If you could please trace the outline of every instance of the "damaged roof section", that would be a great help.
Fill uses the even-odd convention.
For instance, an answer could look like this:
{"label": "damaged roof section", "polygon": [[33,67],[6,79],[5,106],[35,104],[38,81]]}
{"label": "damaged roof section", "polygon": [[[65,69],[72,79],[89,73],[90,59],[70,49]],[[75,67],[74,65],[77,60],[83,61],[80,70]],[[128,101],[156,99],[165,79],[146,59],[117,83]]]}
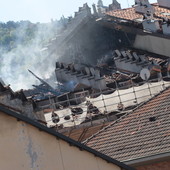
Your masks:
{"label": "damaged roof section", "polygon": [[169,146],[170,148],[169,139],[170,139],[169,116],[170,111],[169,107],[170,103],[169,97],[170,93],[170,89],[168,88],[152,99],[138,108],[133,112],[122,117],[122,118],[107,126],[84,142],[87,146],[91,147],[111,157],[127,163],[128,162],[134,160],[140,159],[154,155],[169,153]]}
{"label": "damaged roof section", "polygon": [[[114,120],[125,114],[144,102],[145,102],[164,89],[164,88],[169,86],[169,81],[163,81],[161,75],[159,78],[157,75],[155,80],[144,81],[140,78],[139,74],[143,68],[148,67],[155,63],[157,67],[162,61],[166,65],[167,61],[159,58],[155,58],[146,53],[135,52],[132,50],[115,50],[114,55],[110,56],[109,60],[102,62],[96,67],[80,64],[74,64],[56,63],[55,75],[58,82],[56,89],[49,88],[49,85],[45,86],[39,86],[31,91],[21,91],[11,95],[11,100],[16,96],[20,97],[23,101],[27,102],[27,99],[30,103],[30,112],[36,116],[36,119],[49,127],[60,131],[62,128],[75,127],[81,124],[94,121],[98,119],[105,122],[113,121],[112,116],[114,116]],[[123,69],[127,68],[125,73],[121,72],[118,62],[124,62],[124,65],[119,64]],[[45,81],[38,77],[42,84]],[[128,67],[124,67],[129,63],[132,64]],[[159,68],[159,74],[161,74],[161,68]],[[135,68],[139,67],[136,72]],[[137,67],[133,68],[133,64]],[[135,70],[129,70],[127,69],[134,69]]]}
{"label": "damaged roof section", "polygon": [[[108,29],[105,24],[99,24],[95,21],[97,17],[92,14],[88,5],[84,4],[75,14],[74,18],[70,18],[66,26],[65,30],[61,31],[61,36],[53,38],[48,46],[50,51],[48,57],[53,53],[57,56],[58,61],[55,68],[55,77],[57,82],[55,87],[51,86],[39,77],[29,70],[42,84],[38,86],[34,85],[35,89],[20,92],[10,93],[8,100],[4,99],[4,103],[8,101],[12,102],[11,106],[15,106],[14,101],[19,98],[19,107],[22,113],[22,107],[26,107],[26,103],[30,103],[30,113],[38,115],[37,119],[43,120],[48,127],[60,130],[60,128],[71,127],[75,127],[81,124],[92,122],[93,120],[100,119],[107,121],[112,121],[111,115],[118,118],[147,101],[151,98],[156,95],[166,87],[169,86],[169,82],[170,72],[170,63],[168,59],[162,55],[160,56],[136,49],[129,47],[136,35],[132,36],[128,36],[125,32],[119,31],[112,26]],[[114,9],[114,14],[124,12],[127,14],[128,10],[136,9],[135,7],[122,10]],[[149,72],[149,76],[143,82],[143,70]],[[60,49],[62,54],[58,58],[58,44],[64,47]],[[116,17],[111,17],[113,22],[109,22],[112,24],[118,21]],[[97,61],[101,59],[103,56],[105,61],[102,60],[96,67]],[[116,7],[120,8],[119,4],[115,3]],[[137,15],[143,16],[143,14],[135,13]],[[3,92],[6,87],[1,87]],[[166,80],[161,76],[166,76]],[[125,21],[130,25],[131,22]],[[100,16],[105,19],[104,15]],[[157,79],[150,80],[155,77]],[[156,7],[156,4],[151,5]]]}
{"label": "damaged roof section", "polygon": [[23,91],[24,90],[22,90],[15,92],[8,86],[4,86],[6,85],[2,82],[0,82],[0,105],[6,106],[7,107],[11,110],[18,112],[20,114],[24,114],[24,115],[33,119],[35,119],[36,118],[34,114],[33,107],[33,103],[27,99]]}
{"label": "damaged roof section", "polygon": [[170,34],[170,29],[169,25],[170,19],[170,7],[168,6],[161,6],[161,4],[157,3],[151,4],[147,1],[142,1],[144,2],[137,1],[135,5],[130,8],[125,8],[127,9],[109,11],[105,13],[106,15],[102,19],[107,22],[105,24],[114,26],[117,30],[122,30],[126,32],[131,32],[132,34],[137,33],[135,34],[145,35],[150,34],[155,36],[162,37],[168,39]]}
{"label": "damaged roof section", "polygon": [[[153,74],[157,74],[162,73],[163,76],[167,75],[167,73],[169,65],[169,59],[168,57],[160,56],[155,54],[151,54],[147,52],[139,51],[141,50],[124,49],[118,50],[118,49],[114,51],[114,59],[116,69],[123,72],[139,74],[142,70],[142,69],[146,68]],[[157,75],[158,77],[162,75]]]}

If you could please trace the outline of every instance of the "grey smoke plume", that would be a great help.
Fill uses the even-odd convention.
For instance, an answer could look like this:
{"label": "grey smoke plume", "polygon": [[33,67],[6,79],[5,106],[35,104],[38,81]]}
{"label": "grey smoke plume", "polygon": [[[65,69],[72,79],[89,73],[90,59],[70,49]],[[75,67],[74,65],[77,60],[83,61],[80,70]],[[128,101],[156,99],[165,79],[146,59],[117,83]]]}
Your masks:
{"label": "grey smoke plume", "polygon": [[[53,38],[55,34],[53,30],[54,28],[53,26],[49,24],[49,26],[44,28],[40,25],[36,32],[36,34],[34,38],[29,44],[25,45],[20,44],[14,49],[8,52],[0,51],[0,76],[2,79],[6,84],[10,84],[12,89],[15,91],[21,89],[25,89],[32,88],[32,85],[35,84],[39,83],[33,75],[31,75],[28,71],[29,68],[31,70],[40,77],[44,79],[51,77],[53,75],[55,67],[56,57],[55,58],[51,56],[47,58],[47,52],[42,51],[43,45],[42,43],[44,38],[47,39]],[[20,40],[21,36],[20,36],[15,43],[18,43]],[[20,33],[20,27],[16,32]],[[23,31],[22,27],[22,36],[25,36]],[[26,30],[27,28],[26,26],[24,29]]]}

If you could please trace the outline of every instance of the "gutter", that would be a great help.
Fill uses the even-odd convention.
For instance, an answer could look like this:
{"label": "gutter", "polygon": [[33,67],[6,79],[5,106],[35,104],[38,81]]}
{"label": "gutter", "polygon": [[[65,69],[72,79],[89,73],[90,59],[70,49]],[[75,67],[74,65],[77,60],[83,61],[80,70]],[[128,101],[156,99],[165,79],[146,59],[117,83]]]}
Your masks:
{"label": "gutter", "polygon": [[134,168],[130,167],[127,165],[116,160],[93,149],[84,145],[79,142],[75,141],[72,139],[61,134],[57,132],[52,129],[48,128],[33,120],[29,118],[17,113],[6,108],[7,107],[0,106],[0,112],[6,113],[8,115],[16,118],[18,122],[19,121],[22,121],[27,123],[37,128],[41,131],[43,131],[56,137],[56,139],[60,139],[66,142],[71,146],[74,146],[78,148],[82,151],[84,150],[93,154],[93,155],[98,157],[108,162],[109,163],[113,163],[113,164],[126,170],[135,170]]}
{"label": "gutter", "polygon": [[158,163],[164,161],[170,160],[170,152],[166,152],[168,153],[163,153],[154,155],[148,156],[142,158],[138,158],[133,160],[129,160],[123,161],[124,163],[133,167],[141,166],[150,164],[155,163],[153,164]]}

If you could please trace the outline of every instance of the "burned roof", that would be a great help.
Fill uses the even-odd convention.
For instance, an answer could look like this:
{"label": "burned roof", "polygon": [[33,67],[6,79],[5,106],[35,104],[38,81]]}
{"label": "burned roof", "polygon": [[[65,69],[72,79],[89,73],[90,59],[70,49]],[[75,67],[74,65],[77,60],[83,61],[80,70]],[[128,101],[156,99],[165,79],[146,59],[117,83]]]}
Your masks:
{"label": "burned roof", "polygon": [[5,93],[5,92],[10,94],[11,98],[11,99],[15,99],[15,98],[19,99],[23,102],[27,101],[27,99],[22,89],[18,91],[14,92],[10,87],[10,85],[6,86],[4,86],[6,85],[0,82],[0,95]]}
{"label": "burned roof", "polygon": [[[138,13],[135,11],[135,7],[131,7],[131,8],[122,9],[118,10],[114,10],[106,12],[106,15],[113,16],[113,17],[132,21],[139,19],[143,19],[143,15],[142,13]],[[170,9],[162,7],[161,7],[156,3],[152,4],[152,5],[155,11],[154,16],[155,19],[163,18],[167,17],[166,18],[170,19],[170,15],[167,14],[170,14]]]}
{"label": "burned roof", "polygon": [[164,154],[170,152],[170,125],[169,127],[170,121],[170,87],[157,96],[156,96],[130,114],[126,115],[117,121],[104,128],[93,136],[84,142],[88,146],[111,157],[120,161],[126,162],[151,156],[160,154]]}
{"label": "burned roof", "polygon": [[4,83],[0,81],[0,92],[12,91],[12,90],[9,86],[5,86],[5,84]]}

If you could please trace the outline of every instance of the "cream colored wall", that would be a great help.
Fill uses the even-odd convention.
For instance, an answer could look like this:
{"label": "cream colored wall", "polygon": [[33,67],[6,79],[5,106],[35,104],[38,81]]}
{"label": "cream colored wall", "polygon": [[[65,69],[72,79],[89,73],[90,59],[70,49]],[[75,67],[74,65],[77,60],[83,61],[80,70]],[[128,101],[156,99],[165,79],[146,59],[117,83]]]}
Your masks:
{"label": "cream colored wall", "polygon": [[163,38],[159,37],[152,36],[148,35],[137,35],[133,46],[136,48],[148,51],[154,53],[167,56],[170,57],[170,40],[168,39]]}
{"label": "cream colored wall", "polygon": [[34,127],[28,124],[21,121],[18,121],[14,118],[0,112],[0,169],[5,170],[121,170],[118,166],[108,163],[104,160],[100,158],[96,157],[92,154],[86,151],[82,151],[76,147],[70,145],[64,141],[56,139],[57,138],[45,132],[41,131]]}

